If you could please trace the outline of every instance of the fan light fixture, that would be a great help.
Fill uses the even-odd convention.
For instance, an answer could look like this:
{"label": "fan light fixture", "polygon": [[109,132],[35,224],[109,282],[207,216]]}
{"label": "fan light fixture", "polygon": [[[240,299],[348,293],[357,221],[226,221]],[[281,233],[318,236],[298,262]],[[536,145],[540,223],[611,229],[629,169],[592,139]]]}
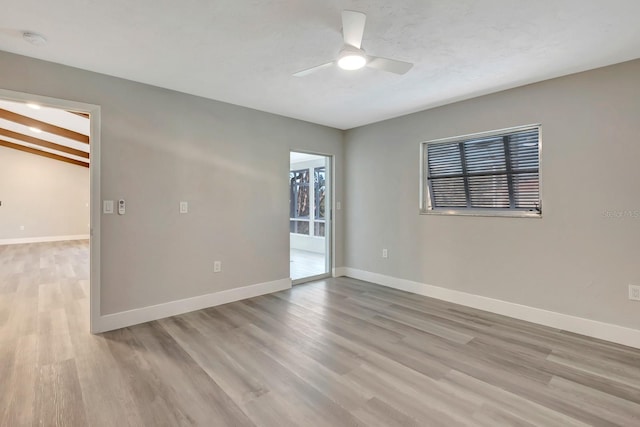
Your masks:
{"label": "fan light fixture", "polygon": [[344,50],[340,55],[337,64],[341,69],[348,70],[356,70],[361,68],[365,66],[367,61],[364,53],[360,50],[357,51],[353,50]]}
{"label": "fan light fixture", "polygon": [[367,55],[361,46],[366,22],[366,15],[361,12],[346,10],[342,11],[343,47],[339,54],[337,59],[329,62],[299,71],[293,74],[294,77],[303,77],[329,67],[336,65],[341,69],[346,70],[357,70],[366,67],[372,68],[400,75],[407,73],[412,67],[412,63],[386,58]]}

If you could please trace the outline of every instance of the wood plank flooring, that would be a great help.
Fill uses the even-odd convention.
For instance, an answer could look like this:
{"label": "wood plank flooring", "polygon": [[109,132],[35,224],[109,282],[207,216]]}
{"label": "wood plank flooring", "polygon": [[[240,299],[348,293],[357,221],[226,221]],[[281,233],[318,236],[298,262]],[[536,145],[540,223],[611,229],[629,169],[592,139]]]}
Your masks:
{"label": "wood plank flooring", "polygon": [[351,279],[339,278],[298,286],[292,290],[216,307],[95,336],[88,334],[88,242],[62,242],[58,243],[0,246],[0,426],[410,426],[640,426],[640,351]]}

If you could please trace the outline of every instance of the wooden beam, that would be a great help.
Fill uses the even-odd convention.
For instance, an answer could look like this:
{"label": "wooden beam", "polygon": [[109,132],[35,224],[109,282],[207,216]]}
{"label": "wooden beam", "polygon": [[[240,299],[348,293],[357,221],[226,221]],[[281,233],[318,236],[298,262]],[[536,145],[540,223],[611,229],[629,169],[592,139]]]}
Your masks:
{"label": "wooden beam", "polygon": [[0,128],[0,135],[11,138],[37,145],[69,154],[89,159],[90,155],[87,152],[54,143],[30,136],[4,129]]}
{"label": "wooden beam", "polygon": [[0,119],[4,119],[30,127],[38,128],[42,131],[54,134],[84,143],[89,144],[89,136],[67,129],[44,122],[25,116],[6,110],[0,108]]}
{"label": "wooden beam", "polygon": [[87,119],[91,118],[89,113],[85,113],[81,112],[71,111],[67,110],[67,112],[83,117]]}
{"label": "wooden beam", "polygon": [[2,146],[37,155],[60,161],[84,167],[89,168],[89,164],[84,162],[43,151],[39,150],[2,140],[0,140],[0,146]]}

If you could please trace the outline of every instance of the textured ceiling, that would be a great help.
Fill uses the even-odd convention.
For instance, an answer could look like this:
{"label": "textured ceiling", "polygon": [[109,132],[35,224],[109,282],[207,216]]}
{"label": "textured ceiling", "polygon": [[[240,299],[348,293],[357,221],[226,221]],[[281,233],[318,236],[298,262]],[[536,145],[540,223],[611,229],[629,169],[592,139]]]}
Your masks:
{"label": "textured ceiling", "polygon": [[[2,0],[0,19],[0,50],[8,51],[339,128],[346,129],[470,97],[640,57],[640,0],[382,0],[360,1],[303,0],[110,0]],[[292,78],[291,73],[334,59],[341,47],[341,10],[359,10],[368,15],[362,48],[371,54],[416,63],[410,72],[401,76],[370,69],[347,72],[332,67],[303,78]],[[23,29],[42,33],[50,40],[45,46],[32,46],[21,39]]]}

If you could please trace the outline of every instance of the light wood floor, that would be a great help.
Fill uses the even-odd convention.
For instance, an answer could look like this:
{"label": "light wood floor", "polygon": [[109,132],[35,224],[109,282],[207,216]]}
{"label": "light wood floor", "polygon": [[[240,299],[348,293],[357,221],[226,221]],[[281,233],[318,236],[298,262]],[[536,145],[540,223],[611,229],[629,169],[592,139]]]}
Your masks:
{"label": "light wood floor", "polygon": [[357,426],[508,426],[640,425],[640,351],[345,278],[313,283],[282,292],[94,336],[88,331],[88,251],[86,242],[0,246],[0,426],[45,425],[88,426]]}

